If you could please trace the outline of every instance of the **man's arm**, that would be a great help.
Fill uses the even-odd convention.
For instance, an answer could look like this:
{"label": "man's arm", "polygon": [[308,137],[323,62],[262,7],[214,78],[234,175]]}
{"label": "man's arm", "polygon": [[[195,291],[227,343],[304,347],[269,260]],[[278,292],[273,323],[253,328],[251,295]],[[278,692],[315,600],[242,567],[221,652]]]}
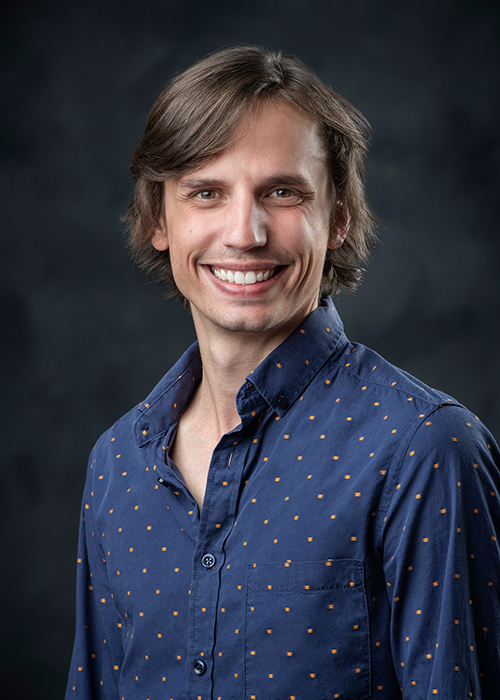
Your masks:
{"label": "man's arm", "polygon": [[457,406],[443,406],[423,421],[409,441],[399,469],[395,472],[394,489],[384,528],[384,564],[388,595],[392,605],[391,639],[393,659],[404,697],[465,699],[470,698],[497,699],[500,686],[500,662],[498,651],[500,644],[500,553],[499,548],[500,494],[499,453],[494,440],[473,415]]}
{"label": "man's arm", "polygon": [[66,700],[87,700],[98,698],[112,700],[119,698],[118,678],[123,656],[123,649],[120,630],[121,622],[114,605],[109,587],[105,553],[99,543],[99,534],[93,521],[92,504],[92,483],[94,475],[94,452],[90,459],[86,486],[83,501],[79,540],[77,575],[77,598],[76,631],[74,648],[66,695]]}

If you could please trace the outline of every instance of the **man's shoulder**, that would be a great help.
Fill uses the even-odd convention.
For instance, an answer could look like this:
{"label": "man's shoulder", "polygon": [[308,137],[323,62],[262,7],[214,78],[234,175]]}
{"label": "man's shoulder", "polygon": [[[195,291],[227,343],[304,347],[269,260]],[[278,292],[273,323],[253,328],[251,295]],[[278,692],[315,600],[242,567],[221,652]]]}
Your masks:
{"label": "man's shoulder", "polygon": [[100,435],[94,446],[93,452],[103,456],[108,452],[117,452],[114,448],[114,444],[117,440],[121,443],[125,440],[129,441],[133,439],[134,431],[134,426],[141,413],[140,409],[143,402],[141,402],[125,413],[106,430]]}
{"label": "man's shoulder", "polygon": [[406,460],[410,475],[416,463],[421,466],[422,460],[428,463],[432,471],[434,464],[442,462],[460,464],[488,465],[486,469],[498,474],[497,468],[492,466],[495,462],[499,464],[500,458],[494,438],[478,417],[456,399],[441,391],[430,387],[420,380],[386,360],[374,351],[362,345],[348,343],[343,350],[325,369],[332,381],[331,405],[343,406],[342,410],[334,409],[331,413],[344,418],[340,422],[348,421],[359,433],[364,444],[376,437],[379,449],[390,450],[390,463],[396,465],[393,479]]}
{"label": "man's shoulder", "polygon": [[432,436],[438,442],[444,434],[456,435],[466,430],[472,441],[477,440],[479,435],[486,435],[493,439],[478,417],[458,400],[444,392],[429,385],[385,359],[375,351],[363,345],[348,342],[340,354],[332,358],[325,370],[332,378],[332,385],[338,390],[331,395],[334,403],[340,396],[348,414],[356,417],[360,424],[369,424],[374,429],[380,423],[374,418],[380,414],[381,424],[390,423],[392,432],[401,439],[412,436],[418,437],[421,433],[421,426],[430,426],[432,421],[433,429],[425,432],[425,440],[430,441]]}
{"label": "man's shoulder", "polygon": [[402,399],[408,404],[415,402],[421,404],[428,404],[430,410],[444,404],[461,406],[459,401],[442,391],[431,387],[416,377],[388,361],[375,351],[361,344],[348,342],[339,356],[333,358],[332,365],[336,367],[343,380],[371,395],[377,394],[384,397],[385,401],[397,402],[402,408],[406,403],[400,403]]}

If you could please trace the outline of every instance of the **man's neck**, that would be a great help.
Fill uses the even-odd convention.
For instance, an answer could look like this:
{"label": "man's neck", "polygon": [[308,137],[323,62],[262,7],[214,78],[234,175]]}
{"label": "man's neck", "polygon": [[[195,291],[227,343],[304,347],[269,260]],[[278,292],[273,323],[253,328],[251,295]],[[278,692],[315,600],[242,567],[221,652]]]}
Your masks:
{"label": "man's neck", "polygon": [[247,376],[285,339],[279,336],[270,338],[258,333],[252,334],[223,334],[217,338],[211,338],[209,343],[202,333],[198,335],[203,367],[202,379],[193,403],[193,410],[206,419],[209,415],[212,428],[221,436],[236,427],[240,421],[236,406],[236,396]]}

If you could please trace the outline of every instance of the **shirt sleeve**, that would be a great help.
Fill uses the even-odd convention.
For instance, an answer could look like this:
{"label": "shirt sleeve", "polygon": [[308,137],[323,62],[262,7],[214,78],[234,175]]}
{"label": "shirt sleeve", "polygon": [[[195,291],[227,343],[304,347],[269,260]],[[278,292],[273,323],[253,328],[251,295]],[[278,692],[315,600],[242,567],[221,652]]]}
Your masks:
{"label": "shirt sleeve", "polygon": [[474,698],[497,699],[500,686],[500,556],[498,543],[500,518],[499,452],[494,440],[478,420],[462,407],[442,406],[424,418],[408,441],[394,477],[393,492],[385,520],[383,554],[387,593],[392,607],[391,638],[393,660],[404,698],[452,698],[456,700]]}
{"label": "shirt sleeve", "polygon": [[96,528],[92,512],[93,490],[92,486],[95,460],[93,452],[89,461],[89,468],[82,506],[77,565],[77,600],[75,641],[65,700],[119,700],[118,678],[123,657],[123,648],[120,631],[121,625],[120,619],[114,604],[109,586],[106,559],[106,554],[99,541],[100,534]]}

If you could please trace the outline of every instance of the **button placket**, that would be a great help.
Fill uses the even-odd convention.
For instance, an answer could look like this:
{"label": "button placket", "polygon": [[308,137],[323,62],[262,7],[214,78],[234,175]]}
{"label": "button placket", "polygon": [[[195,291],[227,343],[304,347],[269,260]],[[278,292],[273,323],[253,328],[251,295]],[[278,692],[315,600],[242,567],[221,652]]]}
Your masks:
{"label": "button placket", "polygon": [[[246,453],[250,445],[250,434],[244,434],[242,441],[241,430],[234,433],[225,435],[214,450],[208,476],[206,497],[201,514],[198,535],[198,544],[200,548],[194,561],[193,582],[190,604],[190,623],[193,631],[189,650],[193,671],[187,678],[187,691],[189,696],[212,692],[212,655],[215,637],[215,626],[217,618],[217,605],[220,587],[220,576],[216,574],[225,562],[224,543],[236,515],[237,489],[227,487],[231,481],[240,482]],[[199,657],[199,649],[203,649],[206,660]],[[231,455],[231,468],[227,470],[227,464]],[[203,661],[202,665],[196,664],[197,671],[194,665],[196,661]],[[215,484],[221,484],[221,489],[215,489]],[[217,498],[213,495],[217,490]]]}

